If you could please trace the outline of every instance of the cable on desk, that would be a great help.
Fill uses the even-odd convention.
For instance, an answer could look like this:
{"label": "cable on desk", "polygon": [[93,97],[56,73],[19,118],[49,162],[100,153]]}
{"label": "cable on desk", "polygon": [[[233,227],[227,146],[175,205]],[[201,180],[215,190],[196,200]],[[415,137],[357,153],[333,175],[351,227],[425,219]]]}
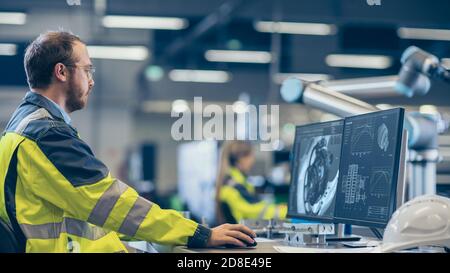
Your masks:
{"label": "cable on desk", "polygon": [[382,240],[383,236],[380,232],[381,231],[379,231],[375,228],[370,228],[370,229],[377,238],[378,239]]}

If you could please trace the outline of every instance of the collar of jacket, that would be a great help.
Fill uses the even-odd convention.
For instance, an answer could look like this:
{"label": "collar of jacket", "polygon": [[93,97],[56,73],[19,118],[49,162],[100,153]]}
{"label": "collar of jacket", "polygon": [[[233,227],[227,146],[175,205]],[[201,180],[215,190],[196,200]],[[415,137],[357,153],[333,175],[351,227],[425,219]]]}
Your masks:
{"label": "collar of jacket", "polygon": [[28,103],[33,104],[40,107],[45,109],[55,118],[59,120],[64,121],[64,118],[62,114],[59,109],[44,97],[36,92],[30,91],[25,95],[24,101]]}
{"label": "collar of jacket", "polygon": [[247,180],[247,176],[242,173],[239,169],[232,167],[231,167],[229,171],[229,174],[235,183],[243,185],[249,192],[254,193],[255,191],[254,186],[250,184]]}

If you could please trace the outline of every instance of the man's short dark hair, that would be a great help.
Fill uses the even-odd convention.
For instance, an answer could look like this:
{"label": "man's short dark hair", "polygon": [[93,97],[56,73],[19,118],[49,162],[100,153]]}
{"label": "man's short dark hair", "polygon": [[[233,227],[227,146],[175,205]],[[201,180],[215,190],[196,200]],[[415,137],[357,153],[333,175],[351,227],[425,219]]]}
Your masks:
{"label": "man's short dark hair", "polygon": [[27,77],[27,80],[30,88],[46,88],[50,85],[54,68],[57,63],[62,63],[69,66],[73,65],[77,62],[72,55],[74,42],[83,42],[79,37],[69,32],[61,31],[50,31],[40,35],[26,49],[24,60],[24,65]]}

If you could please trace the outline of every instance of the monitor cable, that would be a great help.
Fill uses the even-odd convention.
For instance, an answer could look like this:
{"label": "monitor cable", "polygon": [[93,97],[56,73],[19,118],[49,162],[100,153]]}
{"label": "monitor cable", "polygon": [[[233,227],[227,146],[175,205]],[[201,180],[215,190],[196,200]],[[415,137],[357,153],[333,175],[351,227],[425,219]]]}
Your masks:
{"label": "monitor cable", "polygon": [[375,228],[371,227],[373,228],[370,228],[370,229],[374,235],[375,235],[377,239],[382,240],[383,238],[383,236],[380,231]]}

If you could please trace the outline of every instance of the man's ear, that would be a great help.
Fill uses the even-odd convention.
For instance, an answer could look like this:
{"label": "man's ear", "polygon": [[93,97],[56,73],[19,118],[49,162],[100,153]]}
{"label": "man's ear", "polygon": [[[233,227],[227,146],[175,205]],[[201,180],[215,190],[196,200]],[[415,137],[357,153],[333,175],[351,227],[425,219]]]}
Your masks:
{"label": "man's ear", "polygon": [[60,63],[57,63],[54,68],[53,74],[55,78],[57,81],[66,82],[68,78],[68,73],[67,68],[64,64]]}

